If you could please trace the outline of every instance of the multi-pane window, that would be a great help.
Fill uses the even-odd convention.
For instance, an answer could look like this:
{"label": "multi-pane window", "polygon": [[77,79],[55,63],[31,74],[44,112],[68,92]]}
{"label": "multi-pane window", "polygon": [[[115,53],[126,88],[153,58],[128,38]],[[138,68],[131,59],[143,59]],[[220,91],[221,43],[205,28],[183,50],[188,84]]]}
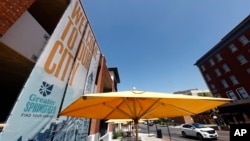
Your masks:
{"label": "multi-pane window", "polygon": [[216,54],[216,58],[218,62],[222,60],[222,58],[220,54]]}
{"label": "multi-pane window", "polygon": [[241,54],[237,56],[237,60],[239,61],[241,65],[247,63],[248,62],[246,58]]}
{"label": "multi-pane window", "polygon": [[207,74],[205,74],[206,80],[209,81],[211,80],[210,76]]}
{"label": "multi-pane window", "polygon": [[239,37],[239,41],[243,44],[241,45],[246,45],[249,41],[246,37],[246,36],[243,35]]}
{"label": "multi-pane window", "polygon": [[233,91],[230,91],[226,92],[226,93],[229,98],[230,98],[234,100],[238,100],[238,99]]}
{"label": "multi-pane window", "polygon": [[223,64],[222,67],[225,73],[230,71],[230,70],[227,64]]}
{"label": "multi-pane window", "polygon": [[202,65],[200,66],[202,71],[205,71],[206,70],[204,66],[205,65]]}
{"label": "multi-pane window", "polygon": [[210,59],[209,61],[211,66],[213,66],[215,64],[213,60],[214,59]]}
{"label": "multi-pane window", "polygon": [[227,81],[223,79],[222,81],[221,79],[221,84],[222,84],[224,88],[228,88],[229,86],[227,82],[225,82]]}
{"label": "multi-pane window", "polygon": [[249,99],[249,95],[246,90],[242,87],[240,88],[239,89],[238,87],[237,92],[241,98],[242,99]]}
{"label": "multi-pane window", "polygon": [[216,67],[215,72],[217,76],[221,76],[221,73],[219,69],[217,68]]}
{"label": "multi-pane window", "polygon": [[231,81],[234,85],[239,84],[239,83],[235,76],[234,77],[233,75],[229,77]]}
{"label": "multi-pane window", "polygon": [[228,47],[229,49],[232,53],[238,50],[236,46],[234,44],[230,44]]}

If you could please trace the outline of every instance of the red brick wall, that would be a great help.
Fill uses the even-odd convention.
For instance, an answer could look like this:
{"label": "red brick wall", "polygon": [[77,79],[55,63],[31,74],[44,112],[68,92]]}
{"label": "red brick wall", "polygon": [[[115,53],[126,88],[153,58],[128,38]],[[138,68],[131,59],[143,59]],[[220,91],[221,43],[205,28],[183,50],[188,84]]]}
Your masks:
{"label": "red brick wall", "polygon": [[33,3],[36,0],[0,0],[0,36],[2,36],[16,21]]}
{"label": "red brick wall", "polygon": [[[237,59],[237,56],[240,54],[244,55],[244,56],[249,62],[250,58],[250,43],[247,44],[243,46],[241,42],[238,40],[239,36],[237,36],[218,52],[214,53],[214,55],[210,57],[214,60],[215,64],[214,66],[210,66],[209,60],[208,60],[202,64],[206,67],[206,71],[202,72],[201,70],[203,76],[205,76],[205,74],[209,74],[211,80],[206,82],[210,87],[210,84],[214,84],[216,88],[216,91],[211,90],[211,91],[214,95],[219,94],[223,97],[227,97],[226,92],[231,90],[235,93],[239,100],[241,98],[237,94],[236,88],[244,87],[246,91],[250,93],[250,89],[248,80],[250,79],[250,75],[248,74],[246,70],[250,67],[250,63],[248,63],[241,65]],[[229,78],[232,74],[233,75],[235,76],[239,82],[239,84],[235,85],[234,86]],[[232,43],[236,46],[238,50],[233,53],[228,49],[228,45],[230,45]],[[250,41],[250,29],[249,29],[240,34],[241,35],[245,35]],[[226,73],[224,71],[222,67],[223,64],[227,64],[230,69],[230,71]],[[223,79],[225,79],[229,86],[228,88],[224,88],[220,81]],[[223,60],[219,62],[218,63],[215,56],[216,54],[218,53],[222,56]],[[215,71],[214,71],[216,68],[219,69],[222,75],[220,76],[216,76]]]}
{"label": "red brick wall", "polygon": [[100,120],[92,119],[91,118],[90,132],[90,134],[94,134],[99,132],[99,130]]}
{"label": "red brick wall", "polygon": [[[97,92],[106,92],[106,90],[114,91],[114,83],[110,77],[109,71],[106,65],[106,61],[104,57],[102,56],[100,60],[99,66],[100,70],[97,77],[98,77],[97,80]],[[94,119],[91,120],[90,130],[90,134],[94,134],[99,132],[100,128],[100,120]],[[108,125],[109,126],[109,130],[112,131],[112,126],[110,125],[112,124]]]}

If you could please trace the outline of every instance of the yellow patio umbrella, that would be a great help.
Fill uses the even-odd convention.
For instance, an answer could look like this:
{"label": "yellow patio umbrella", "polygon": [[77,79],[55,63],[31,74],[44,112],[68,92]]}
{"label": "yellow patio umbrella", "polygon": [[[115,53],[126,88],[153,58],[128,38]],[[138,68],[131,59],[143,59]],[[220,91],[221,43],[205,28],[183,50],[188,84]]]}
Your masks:
{"label": "yellow patio umbrella", "polygon": [[216,107],[222,105],[231,101],[231,99],[223,98],[204,97],[198,96],[194,96],[178,94],[174,94],[157,92],[152,92],[140,91],[132,90],[134,91],[129,91],[113,92],[105,93],[85,94],[75,100],[72,104],[68,105],[65,109],[61,111],[59,115],[64,116],[82,117],[86,118],[103,119],[131,119],[134,121],[136,132],[136,140],[138,140],[138,121],[141,119],[149,119],[156,118],[173,117],[190,115],[194,115]]}

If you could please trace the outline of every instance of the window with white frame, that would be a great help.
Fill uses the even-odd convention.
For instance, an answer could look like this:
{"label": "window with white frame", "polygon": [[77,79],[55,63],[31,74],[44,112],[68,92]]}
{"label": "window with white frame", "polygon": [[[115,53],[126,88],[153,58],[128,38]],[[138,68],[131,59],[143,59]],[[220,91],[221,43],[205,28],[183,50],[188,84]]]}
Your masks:
{"label": "window with white frame", "polygon": [[222,84],[224,88],[228,88],[229,86],[227,82],[225,82],[227,81],[223,79],[222,81],[221,79],[221,84]]}
{"label": "window with white frame", "polygon": [[226,93],[229,98],[230,98],[234,100],[238,100],[238,99],[233,91],[230,91],[226,92]]}
{"label": "window with white frame", "polygon": [[243,44],[241,45],[246,45],[249,41],[246,36],[242,35],[239,37],[239,41]]}
{"label": "window with white frame", "polygon": [[210,81],[211,79],[209,75],[210,74],[205,74],[205,77],[207,81]]}
{"label": "window with white frame", "polygon": [[215,64],[213,60],[214,59],[210,59],[209,61],[211,66],[213,66]]}
{"label": "window with white frame", "polygon": [[223,64],[222,67],[225,73],[230,71],[230,70],[227,64]]}
{"label": "window with white frame", "polygon": [[229,77],[232,83],[235,85],[239,84],[239,83],[235,76],[233,75]]}
{"label": "window with white frame", "polygon": [[217,76],[221,76],[221,73],[219,69],[217,68],[216,67],[215,72]]}
{"label": "window with white frame", "polygon": [[229,49],[232,53],[238,50],[236,46],[234,44],[230,44],[228,47]]}
{"label": "window with white frame", "polygon": [[239,61],[241,65],[247,63],[248,62],[246,58],[241,54],[237,56],[237,60]]}
{"label": "window with white frame", "polygon": [[217,61],[219,62],[223,59],[222,58],[220,54],[216,54]]}
{"label": "window with white frame", "polygon": [[202,71],[205,71],[206,70],[204,65],[202,65],[200,66]]}
{"label": "window with white frame", "polygon": [[237,92],[241,98],[242,99],[249,99],[249,95],[246,90],[242,87],[240,88],[239,89],[238,87]]}

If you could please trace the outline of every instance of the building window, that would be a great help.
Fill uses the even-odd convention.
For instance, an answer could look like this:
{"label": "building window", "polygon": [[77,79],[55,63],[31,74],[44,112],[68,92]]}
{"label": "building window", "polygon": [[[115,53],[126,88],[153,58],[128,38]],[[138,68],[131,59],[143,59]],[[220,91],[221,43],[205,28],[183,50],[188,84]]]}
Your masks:
{"label": "building window", "polygon": [[241,54],[237,56],[237,59],[240,63],[242,65],[248,62],[245,57]]}
{"label": "building window", "polygon": [[238,99],[233,91],[230,91],[226,92],[226,93],[229,98],[230,98],[234,100],[238,100]]}
{"label": "building window", "polygon": [[239,37],[239,41],[241,42],[243,46],[247,44],[249,41],[246,37],[246,36],[243,35]]}
{"label": "building window", "polygon": [[232,53],[238,50],[236,46],[234,44],[230,44],[228,47],[229,49]]}
{"label": "building window", "polygon": [[223,79],[222,81],[221,79],[221,84],[222,84],[224,88],[228,88],[229,86],[227,82],[225,82],[227,81]]}
{"label": "building window", "polygon": [[210,76],[207,74],[205,74],[206,80],[209,81],[211,80]]}
{"label": "building window", "polygon": [[246,70],[249,75],[250,73],[250,68],[249,68]]}
{"label": "building window", "polygon": [[243,87],[240,88],[239,89],[238,87],[237,92],[241,98],[242,99],[249,99],[249,95]]}
{"label": "building window", "polygon": [[216,54],[217,61],[219,62],[223,59],[222,58],[220,54]]}
{"label": "building window", "polygon": [[223,64],[222,67],[225,73],[230,71],[230,70],[227,64]]}
{"label": "building window", "polygon": [[221,73],[219,69],[217,68],[216,67],[215,72],[217,76],[221,76]]}
{"label": "building window", "polygon": [[218,94],[213,95],[218,98],[221,98],[221,96],[222,95]]}
{"label": "building window", "polygon": [[235,85],[239,84],[239,83],[235,76],[234,77],[233,75],[229,77],[232,83]]}
{"label": "building window", "polygon": [[214,84],[210,84],[210,88],[212,92],[213,91],[216,89]]}
{"label": "building window", "polygon": [[206,70],[204,66],[205,65],[201,65],[200,67],[202,71],[205,71]]}
{"label": "building window", "polygon": [[211,66],[213,66],[215,64],[213,60],[214,59],[210,59],[209,61]]}

